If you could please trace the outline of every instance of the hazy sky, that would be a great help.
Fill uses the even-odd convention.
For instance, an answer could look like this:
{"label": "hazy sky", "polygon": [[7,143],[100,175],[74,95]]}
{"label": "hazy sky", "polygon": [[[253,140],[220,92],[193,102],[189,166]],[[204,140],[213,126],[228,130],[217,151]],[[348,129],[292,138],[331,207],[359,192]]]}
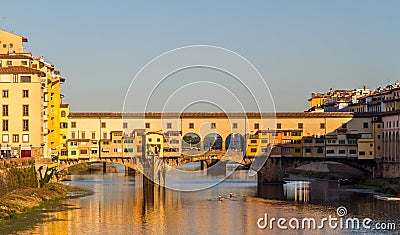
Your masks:
{"label": "hazy sky", "polygon": [[[158,55],[175,48],[196,44],[207,44],[226,48],[235,52],[246,58],[261,72],[271,91],[277,111],[304,111],[308,106],[307,99],[312,91],[326,91],[331,87],[335,89],[350,88],[361,88],[364,83],[371,89],[398,80],[400,76],[400,1],[205,1],[27,1],[3,0],[0,5],[0,17],[6,17],[6,30],[26,36],[29,41],[25,46],[27,52],[45,56],[46,60],[55,64],[67,80],[62,89],[65,96],[64,101],[70,103],[72,111],[120,111],[128,87],[133,77],[145,64]],[[177,74],[176,80],[180,76],[192,76],[197,79],[217,77],[222,74],[196,70],[189,73]],[[269,92],[263,88],[252,88],[253,93]],[[195,90],[206,97],[210,90]],[[221,94],[221,103],[228,102]],[[138,86],[146,87],[146,81]],[[185,102],[183,96],[181,100],[183,107]],[[156,102],[166,102],[163,98]],[[164,89],[169,92],[175,89]]]}

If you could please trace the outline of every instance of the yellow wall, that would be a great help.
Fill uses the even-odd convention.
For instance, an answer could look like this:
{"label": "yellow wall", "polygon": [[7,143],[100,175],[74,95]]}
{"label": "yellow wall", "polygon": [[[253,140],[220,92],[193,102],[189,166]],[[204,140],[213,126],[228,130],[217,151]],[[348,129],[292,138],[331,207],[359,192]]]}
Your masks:
{"label": "yellow wall", "polygon": [[23,53],[23,42],[27,42],[27,39],[19,35],[15,34],[2,30],[0,30],[0,54],[17,53]]}

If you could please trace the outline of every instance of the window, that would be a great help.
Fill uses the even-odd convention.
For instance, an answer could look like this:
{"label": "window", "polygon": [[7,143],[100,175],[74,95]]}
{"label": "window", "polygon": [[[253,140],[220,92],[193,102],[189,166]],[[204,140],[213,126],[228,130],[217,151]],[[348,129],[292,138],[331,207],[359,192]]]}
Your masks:
{"label": "window", "polygon": [[60,124],[60,128],[63,129],[69,128],[68,127],[68,123],[62,122]]}
{"label": "window", "polygon": [[13,44],[11,42],[9,45],[9,48],[13,48]]}
{"label": "window", "polygon": [[[13,61],[9,60],[6,62],[8,66],[12,66],[12,62]],[[3,47],[5,45],[4,43]]]}
{"label": "window", "polygon": [[3,134],[2,137],[2,142],[4,143],[8,143],[9,141],[9,135],[7,134]]}
{"label": "window", "polygon": [[9,91],[7,90],[2,90],[2,97],[4,98],[8,98],[9,96]]}
{"label": "window", "polygon": [[75,156],[76,154],[76,150],[72,150],[71,153],[72,156]]}
{"label": "window", "polygon": [[21,65],[23,66],[27,66],[27,61],[21,61]]}
{"label": "window", "polygon": [[298,123],[298,129],[303,129],[303,123]]}
{"label": "window", "polygon": [[150,123],[145,123],[145,128],[150,128]]}
{"label": "window", "polygon": [[282,127],[281,123],[277,123],[277,129],[281,129]]}
{"label": "window", "polygon": [[237,129],[238,127],[238,123],[233,123],[232,126],[233,129]]}
{"label": "window", "polygon": [[319,147],[317,151],[317,153],[321,154],[322,152],[323,154],[323,148],[321,147]]}
{"label": "window", "polygon": [[325,129],[325,123],[320,123],[320,129]]}
{"label": "window", "polygon": [[92,135],[92,139],[96,139],[96,135],[95,132],[91,132],[93,133],[90,135]]}
{"label": "window", "polygon": [[266,139],[261,139],[261,143],[268,143],[268,140]]}
{"label": "window", "polygon": [[257,143],[257,140],[255,139],[253,139],[249,142],[253,143]]}
{"label": "window", "polygon": [[321,144],[325,142],[323,138],[317,138],[316,140],[315,138],[315,143],[317,143]]}
{"label": "window", "polygon": [[285,136],[291,136],[291,132],[286,132],[285,130],[284,135]]}
{"label": "window", "polygon": [[29,116],[29,105],[23,105],[23,116]]}
{"label": "window", "polygon": [[29,142],[29,134],[23,134],[22,137],[22,142],[26,143]]}
{"label": "window", "polygon": [[189,129],[194,129],[194,123],[189,123]]}
{"label": "window", "polygon": [[253,153],[257,152],[257,148],[251,148],[251,152]]}
{"label": "window", "polygon": [[326,153],[329,154],[334,154],[334,150],[326,150]]}
{"label": "window", "polygon": [[106,128],[106,122],[101,122],[101,128]]}
{"label": "window", "polygon": [[371,151],[370,150],[369,155],[373,155],[373,152]]}
{"label": "window", "polygon": [[23,131],[29,131],[29,120],[23,120]]}
{"label": "window", "polygon": [[381,128],[380,123],[379,125],[378,123],[377,128]]}
{"label": "window", "polygon": [[13,141],[14,143],[18,143],[19,141],[19,135],[17,134],[13,134]]}
{"label": "window", "polygon": [[377,150],[380,150],[382,148],[379,146],[377,146]]}
{"label": "window", "polygon": [[133,148],[126,148],[125,147],[124,152],[133,152]]}
{"label": "window", "polygon": [[348,139],[348,144],[351,145],[357,145],[357,140],[355,139],[350,139],[349,141]]}
{"label": "window", "polygon": [[167,129],[172,129],[172,123],[167,123]]}
{"label": "window", "polygon": [[66,117],[66,113],[63,109],[61,112],[61,117]]}
{"label": "window", "polygon": [[160,142],[160,138],[157,138],[157,142]]}
{"label": "window", "polygon": [[300,131],[296,132],[292,132],[292,136],[302,136],[302,132]]}
{"label": "window", "polygon": [[71,126],[72,128],[76,128],[76,122],[71,122]]}
{"label": "window", "polygon": [[2,125],[3,129],[2,127],[3,131],[8,131],[8,129],[9,121],[7,120],[3,120],[3,127]]}
{"label": "window", "polygon": [[86,135],[84,131],[82,131],[81,134],[81,138],[84,139],[85,139]]}
{"label": "window", "polygon": [[9,111],[8,107],[10,106],[7,105],[3,105],[2,114],[4,116],[8,116],[8,111]]}
{"label": "window", "polygon": [[76,132],[71,132],[71,139],[75,139],[76,138],[75,133]]}
{"label": "window", "polygon": [[128,123],[127,122],[123,122],[123,129],[127,129],[128,127]]}
{"label": "window", "polygon": [[311,153],[311,151],[312,153],[311,148],[305,148],[305,152],[307,153]]}
{"label": "window", "polygon": [[31,76],[21,76],[21,82],[24,83],[30,83],[31,81]]}
{"label": "window", "polygon": [[211,123],[210,129],[211,128],[212,129],[216,129],[216,123]]}
{"label": "window", "polygon": [[313,143],[313,139],[307,138],[308,139],[304,139],[304,143],[309,143],[307,144],[312,143]]}
{"label": "window", "polygon": [[364,122],[363,124],[363,128],[368,128],[369,127],[369,123],[368,122]]}
{"label": "window", "polygon": [[68,155],[68,151],[66,150],[61,150],[61,156],[67,156]]}
{"label": "window", "polygon": [[345,144],[347,142],[344,140],[339,140],[339,144]]}
{"label": "window", "polygon": [[170,144],[179,144],[179,140],[170,140],[170,142],[169,140]]}
{"label": "window", "polygon": [[329,144],[336,144],[336,140],[332,140],[328,139],[327,142]]}
{"label": "window", "polygon": [[80,152],[80,154],[86,155],[88,151],[85,149],[81,149]]}
{"label": "window", "polygon": [[300,153],[301,151],[301,149],[299,148],[295,148],[295,153]]}
{"label": "window", "polygon": [[137,146],[137,152],[142,152],[142,146]]}
{"label": "window", "polygon": [[107,133],[105,131],[103,134],[103,139],[107,139]]}
{"label": "window", "polygon": [[361,156],[365,156],[366,152],[365,154],[365,151],[360,151],[359,154]]}
{"label": "window", "polygon": [[25,98],[29,98],[29,90],[23,90],[22,97]]}
{"label": "window", "polygon": [[341,154],[346,154],[346,150],[342,150],[342,149],[338,151],[340,155]]}
{"label": "window", "polygon": [[258,130],[259,128],[259,123],[254,123],[254,129]]}
{"label": "window", "polygon": [[281,151],[286,152],[291,152],[291,148],[285,148],[287,147],[281,149],[283,150]]}
{"label": "window", "polygon": [[348,153],[353,154],[357,154],[357,150],[353,149],[352,149],[348,151],[350,152]]}

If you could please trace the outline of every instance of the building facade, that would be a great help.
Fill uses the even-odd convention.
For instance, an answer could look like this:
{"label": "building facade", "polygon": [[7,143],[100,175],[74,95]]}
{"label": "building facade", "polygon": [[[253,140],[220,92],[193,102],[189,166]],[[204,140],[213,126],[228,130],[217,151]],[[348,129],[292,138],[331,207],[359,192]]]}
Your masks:
{"label": "building facade", "polygon": [[57,156],[60,149],[60,102],[61,98],[59,85],[64,79],[54,75],[54,65],[44,61],[43,57],[38,58],[29,53],[24,53],[23,47],[23,43],[28,41],[26,38],[0,29],[0,88],[2,92],[0,103],[2,108],[1,149],[3,157],[32,157],[39,158],[44,157]]}

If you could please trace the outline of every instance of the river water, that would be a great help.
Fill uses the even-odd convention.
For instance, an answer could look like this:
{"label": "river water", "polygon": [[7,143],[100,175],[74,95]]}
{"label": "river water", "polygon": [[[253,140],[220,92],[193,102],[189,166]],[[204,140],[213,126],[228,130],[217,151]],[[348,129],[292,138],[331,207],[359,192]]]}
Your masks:
{"label": "river water", "polygon": [[[373,198],[372,194],[368,193],[363,190],[349,188],[345,189],[338,187],[337,183],[332,181],[322,181],[310,179],[291,181],[284,185],[266,185],[257,190],[256,177],[249,177],[247,171],[238,171],[221,183],[209,189],[193,192],[186,192],[170,190],[154,186],[143,187],[143,176],[139,174],[127,176],[122,172],[109,174],[72,175],[68,184],[93,191],[93,195],[61,201],[64,209],[60,210],[49,210],[45,212],[46,219],[27,230],[18,232],[17,234],[283,234],[372,234],[397,234],[400,228],[400,202],[381,201]],[[366,228],[360,225],[359,230],[355,227],[343,228],[334,228],[325,223],[323,228],[309,229],[307,227],[301,228],[302,218],[315,218],[317,225],[325,217],[339,218],[356,218],[362,221],[366,218],[371,218],[371,228]],[[286,229],[279,228],[276,221],[280,218],[292,221],[293,226]],[[396,230],[375,230],[375,225],[391,226],[391,222],[396,225]],[[347,215],[342,217],[338,215],[336,209],[340,206],[347,208]],[[264,222],[274,218],[275,222],[270,223],[263,229]],[[223,197],[222,201],[216,199],[219,195]],[[296,220],[301,224],[296,228]],[[259,218],[264,218],[258,223]],[[234,194],[231,199],[230,193]],[[210,176],[209,180],[214,179]]]}

